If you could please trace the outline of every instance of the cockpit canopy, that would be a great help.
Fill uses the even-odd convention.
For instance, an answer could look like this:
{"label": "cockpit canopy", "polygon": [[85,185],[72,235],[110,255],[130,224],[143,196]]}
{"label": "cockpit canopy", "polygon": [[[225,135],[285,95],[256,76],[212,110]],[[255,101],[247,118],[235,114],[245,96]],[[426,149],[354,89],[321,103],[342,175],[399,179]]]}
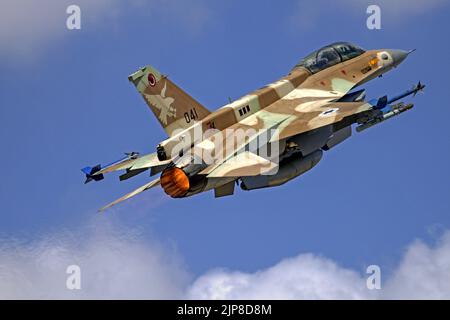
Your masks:
{"label": "cockpit canopy", "polygon": [[307,69],[312,73],[316,73],[322,70],[330,67],[341,62],[354,58],[364,53],[365,50],[353,44],[346,42],[337,42],[324,47],[312,53],[306,57],[301,60],[295,67],[303,67]]}

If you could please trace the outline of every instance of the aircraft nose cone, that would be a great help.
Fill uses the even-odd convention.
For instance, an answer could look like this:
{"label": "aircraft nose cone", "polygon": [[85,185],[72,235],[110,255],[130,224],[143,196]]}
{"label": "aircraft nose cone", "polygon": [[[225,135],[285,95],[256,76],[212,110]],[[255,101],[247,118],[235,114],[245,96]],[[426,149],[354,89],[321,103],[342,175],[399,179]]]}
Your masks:
{"label": "aircraft nose cone", "polygon": [[398,66],[399,64],[403,62],[410,52],[410,51],[401,50],[397,50],[391,49],[392,50],[387,50],[392,57],[393,58],[394,66]]}

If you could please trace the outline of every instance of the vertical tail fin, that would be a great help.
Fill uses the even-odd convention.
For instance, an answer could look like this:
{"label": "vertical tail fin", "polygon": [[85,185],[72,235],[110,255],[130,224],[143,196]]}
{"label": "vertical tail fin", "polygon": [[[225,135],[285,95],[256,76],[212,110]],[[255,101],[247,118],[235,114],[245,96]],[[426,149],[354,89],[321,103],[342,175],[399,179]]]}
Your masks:
{"label": "vertical tail fin", "polygon": [[128,78],[136,87],[168,135],[171,136],[174,130],[179,129],[184,129],[190,127],[193,123],[202,119],[211,113],[207,109],[157,70],[150,66],[146,66],[132,74]]}

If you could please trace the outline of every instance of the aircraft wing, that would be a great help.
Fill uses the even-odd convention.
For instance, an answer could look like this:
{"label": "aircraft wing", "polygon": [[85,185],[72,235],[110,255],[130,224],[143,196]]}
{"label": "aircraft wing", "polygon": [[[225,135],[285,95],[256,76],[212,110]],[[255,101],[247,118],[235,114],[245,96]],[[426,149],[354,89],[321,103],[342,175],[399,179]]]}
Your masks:
{"label": "aircraft wing", "polygon": [[99,209],[99,212],[102,212],[107,209],[117,204],[134,196],[144,191],[154,187],[160,184],[160,179],[158,178],[146,184],[127,194],[122,197]]}
{"label": "aircraft wing", "polygon": [[103,179],[103,175],[110,172],[122,170],[126,170],[126,172],[120,176],[120,180],[125,180],[151,168],[151,175],[161,171],[170,163],[171,160],[159,161],[156,153],[153,153],[141,156],[137,153],[133,152],[128,154],[123,158],[116,161],[105,166],[98,165],[93,167],[86,167],[82,169],[86,176],[85,184],[93,180],[97,181]]}
{"label": "aircraft wing", "polygon": [[[237,142],[236,152],[223,159],[220,163],[211,165],[199,173],[206,174],[208,178],[252,176],[266,173],[266,174],[277,167],[277,164],[270,160],[259,156],[254,153],[243,150],[253,141],[266,133],[272,129],[277,129],[275,134],[270,134],[267,143],[276,141],[348,119],[348,125],[354,122],[357,117],[367,111],[373,110],[373,106],[366,102],[329,102],[326,98],[312,103],[294,104],[290,101],[280,100],[277,104],[279,105],[285,103],[283,113],[272,113],[267,110],[263,110],[232,126],[233,129],[247,129],[250,127],[257,129],[254,134],[243,140]],[[200,148],[214,144],[202,142],[197,146]],[[221,145],[226,145],[224,140]]]}
{"label": "aircraft wing", "polygon": [[325,102],[324,101],[304,106],[300,105],[295,108],[293,113],[280,128],[279,133],[276,137],[280,140],[286,138],[312,130],[339,122],[345,119],[349,120],[347,125],[351,124],[360,116],[366,112],[373,110],[373,106],[366,102]]}
{"label": "aircraft wing", "polygon": [[[279,127],[279,134],[275,138],[282,139],[312,130],[341,121],[345,118],[373,109],[372,105],[366,102],[335,102],[343,97],[354,87],[355,83],[347,81],[338,77],[333,77],[327,81],[319,80],[312,76],[299,86],[283,97],[261,111],[271,114],[284,114],[289,116]],[[254,116],[258,117],[258,112]]]}
{"label": "aircraft wing", "polygon": [[[227,132],[209,138],[196,145],[193,152],[202,154],[210,148],[214,149],[215,145],[213,141],[218,142],[216,139],[221,139],[221,145],[227,148],[223,150],[222,158],[216,160],[216,163],[210,165],[198,174],[205,174],[209,178],[232,177],[253,176],[269,172],[279,165],[270,160],[257,155],[257,146],[256,142],[262,143],[264,141],[269,142],[278,131],[276,129],[291,116],[287,114],[281,115],[275,115],[261,114],[261,117],[239,122],[228,128]],[[244,135],[232,135],[240,130],[247,133]],[[233,145],[231,148],[227,142],[233,141]]]}

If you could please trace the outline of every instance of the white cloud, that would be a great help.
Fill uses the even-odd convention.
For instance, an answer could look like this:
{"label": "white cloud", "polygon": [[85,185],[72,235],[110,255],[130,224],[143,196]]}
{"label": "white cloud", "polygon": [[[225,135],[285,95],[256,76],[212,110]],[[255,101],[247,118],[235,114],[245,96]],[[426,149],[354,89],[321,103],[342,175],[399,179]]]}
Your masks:
{"label": "white cloud", "polygon": [[[125,230],[121,227],[121,231],[107,223],[107,219],[101,220],[77,232],[63,233],[51,236],[37,243],[23,244],[9,240],[3,241],[0,250],[0,299],[29,299],[33,298],[42,299],[133,299],[177,298],[181,297],[188,282],[188,275],[173,249],[138,241],[138,235],[129,230]],[[81,269],[81,290],[67,290],[66,285],[67,276],[66,270],[69,265],[78,265]]]}
{"label": "white cloud", "polygon": [[368,297],[368,291],[365,285],[365,281],[357,272],[339,267],[333,261],[310,254],[303,254],[294,258],[286,259],[270,268],[253,273],[231,272],[220,270],[212,271],[196,280],[188,292],[188,297],[195,299],[362,299]]}
{"label": "white cloud", "polygon": [[[179,26],[183,31],[194,33],[200,31],[209,20],[210,12],[205,0],[197,0],[190,2],[179,0],[152,0],[148,1],[136,0],[119,1],[115,0],[2,0],[0,7],[0,56],[12,58],[16,60],[24,59],[28,61],[40,56],[50,45],[55,45],[65,37],[69,38],[71,32],[94,32],[98,30],[97,26],[102,25],[107,26],[108,30],[116,28],[120,25],[119,21],[127,19],[124,15],[129,12],[134,19],[140,15],[146,16],[156,25],[158,30],[166,24]],[[66,11],[67,7],[73,4],[78,5],[81,9],[81,30],[69,31],[66,26],[67,15]]]}
{"label": "white cloud", "polygon": [[431,248],[418,240],[410,246],[400,264],[390,277],[385,281],[381,290],[366,290],[366,275],[339,266],[329,259],[309,254],[302,254],[294,258],[284,260],[272,267],[253,273],[234,272],[219,270],[212,271],[198,278],[188,290],[187,297],[195,299],[374,299],[426,299],[431,298],[450,299],[450,232],[447,232],[435,248]]}
{"label": "white cloud", "polygon": [[[411,244],[398,266],[386,280],[382,269],[383,290],[367,290],[365,270],[353,270],[342,267],[330,259],[312,254],[301,254],[296,257],[285,259],[271,267],[251,273],[218,269],[207,272],[193,281],[174,249],[140,240],[140,234],[108,223],[108,218],[104,216],[93,224],[76,232],[59,233],[36,243],[25,243],[4,239],[0,248],[0,299],[29,298],[87,299],[142,298],[156,299],[175,298],[204,299],[365,299],[450,298],[450,231],[446,232],[435,247],[430,247],[419,240]],[[66,290],[66,267],[73,264],[80,265],[82,290]]]}
{"label": "white cloud", "polygon": [[435,248],[431,248],[419,241],[417,241],[409,247],[405,256],[393,275],[389,280],[385,287],[383,298],[406,299],[420,299],[424,298],[435,299],[450,299],[450,232],[448,231],[443,236]]}
{"label": "white cloud", "polygon": [[95,15],[109,13],[108,7],[113,7],[117,5],[117,0],[98,0],[94,1],[84,0],[71,1],[67,0],[56,1],[52,0],[3,0],[1,5],[0,16],[0,55],[7,56],[14,56],[23,59],[32,59],[41,54],[46,47],[50,45],[53,41],[61,38],[69,32],[66,27],[66,20],[68,16],[66,10],[68,6],[75,3],[81,7],[82,29],[83,25],[84,14]]}

